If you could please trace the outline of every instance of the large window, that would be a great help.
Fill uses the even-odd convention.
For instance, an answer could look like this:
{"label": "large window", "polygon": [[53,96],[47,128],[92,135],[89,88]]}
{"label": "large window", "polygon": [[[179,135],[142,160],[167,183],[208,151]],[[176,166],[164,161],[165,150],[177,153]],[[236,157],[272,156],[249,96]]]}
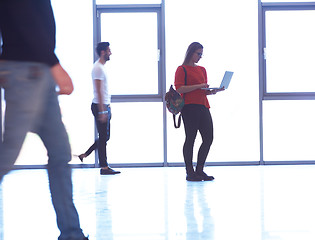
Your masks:
{"label": "large window", "polygon": [[261,144],[261,162],[268,163],[281,163],[290,162],[301,163],[305,162],[310,163],[315,161],[315,155],[311,149],[315,139],[313,137],[315,130],[312,123],[314,119],[311,108],[314,109],[315,91],[315,75],[313,69],[315,62],[314,58],[315,50],[315,33],[313,29],[312,23],[315,19],[315,2],[275,3],[271,3],[264,1],[260,6],[260,39],[259,43],[260,59],[260,114]]}
{"label": "large window", "polygon": [[[198,41],[204,46],[204,55],[199,63],[206,68],[209,82],[211,86],[219,86],[225,70],[235,71],[229,89],[214,96],[209,96],[210,108],[214,124],[214,140],[207,162],[211,164],[225,164],[222,162],[255,162],[259,162],[258,85],[257,24],[257,2],[249,0],[236,1],[232,0],[208,1],[189,1],[174,0],[166,2],[166,45],[167,49],[166,80],[166,86],[173,84],[176,68],[182,64],[188,46],[191,42]],[[174,129],[170,113],[167,117],[168,141],[168,161],[180,163],[183,161],[182,150],[184,139],[184,128]],[[198,133],[194,152],[196,156],[201,141]],[[179,6],[182,11],[177,11]]]}
{"label": "large window", "polygon": [[314,57],[315,53],[315,32],[313,29],[313,24],[315,21],[315,10],[294,11],[290,10],[286,11],[267,11],[265,16],[266,22],[265,26],[266,30],[266,46],[265,50],[266,66],[266,92],[315,92],[315,71],[314,73],[315,59]]}
{"label": "large window", "polygon": [[159,93],[158,68],[159,55],[158,40],[158,31],[157,27],[158,14],[155,12],[121,12],[113,13],[108,11],[100,14],[100,21],[101,41],[105,41],[110,42],[111,52],[112,52],[111,59],[107,64],[107,70],[111,81],[110,86],[111,93],[114,98],[118,95],[151,95]]}
{"label": "large window", "polygon": [[149,163],[159,163],[161,167],[163,160],[163,105],[158,102],[121,102],[121,103],[112,103],[111,139],[108,143],[108,153],[110,164],[140,164],[145,165]]}
{"label": "large window", "polygon": [[161,5],[155,4],[148,4],[144,5],[97,5],[96,10],[96,17],[97,32],[95,33],[97,42],[102,41],[109,41],[112,50],[111,60],[106,63],[110,84],[110,89],[112,96],[112,105],[111,138],[108,144],[108,156],[110,165],[117,164],[131,165],[138,164],[145,165],[149,164],[162,166],[164,159],[163,110],[163,98],[162,89],[163,75],[162,66],[164,62],[162,57],[163,53],[162,49],[163,41],[161,37],[163,30],[161,22]]}
{"label": "large window", "polygon": [[[171,115],[164,109],[163,95],[173,82],[176,69],[182,62],[188,45],[195,40],[204,45],[204,55],[199,64],[207,68],[209,82],[211,86],[219,85],[225,70],[235,71],[229,90],[209,97],[214,125],[214,142],[207,162],[212,164],[241,163],[248,162],[256,164],[259,160],[258,71],[257,50],[257,3],[251,0],[233,1],[235,0],[184,2],[180,0],[124,1],[96,0],[94,10],[91,2],[79,2],[71,0],[62,5],[57,1],[52,1],[57,27],[57,43],[56,52],[62,64],[73,79],[76,91],[70,96],[61,96],[60,101],[63,119],[68,131],[73,154],[79,154],[86,150],[94,141],[94,120],[90,111],[92,95],[91,70],[94,59],[94,48],[97,41],[110,41],[113,54],[108,66],[113,96],[113,111],[111,140],[108,145],[110,163],[123,164],[183,164],[182,147],[184,140],[184,128],[174,129]],[[16,164],[23,165],[38,165],[47,163],[46,150],[36,135],[29,134]],[[84,160],[86,164],[95,164],[95,153]],[[201,140],[198,134],[195,146],[196,155]],[[80,164],[79,158],[74,157],[70,163]]]}
{"label": "large window", "polygon": [[[209,83],[213,86],[219,85],[225,70],[234,71],[229,89],[216,95],[208,97],[214,124],[214,141],[207,160],[208,164],[244,164],[278,162],[283,160],[294,161],[313,161],[315,157],[309,149],[308,141],[312,142],[312,116],[306,110],[312,109],[315,96],[314,72],[313,72],[315,49],[314,45],[315,37],[312,24],[315,20],[315,2],[282,1],[275,3],[268,0],[260,1],[245,0],[237,1],[232,0],[210,1],[152,0],[148,1],[138,0],[130,1],[94,0],[95,7],[91,2],[79,2],[72,0],[62,4],[54,0],[52,3],[56,19],[57,31],[57,43],[56,52],[62,64],[73,79],[76,91],[70,96],[61,96],[60,100],[63,119],[68,131],[73,153],[79,154],[86,150],[93,142],[95,137],[94,120],[90,111],[92,95],[91,70],[95,57],[94,48],[97,41],[110,41],[113,54],[111,60],[108,64],[113,96],[113,105],[112,133],[109,147],[110,163],[123,164],[151,164],[178,165],[183,164],[182,149],[184,138],[184,128],[174,129],[172,115],[166,112],[163,96],[173,82],[176,69],[183,61],[187,47],[192,42],[197,41],[204,45],[204,55],[199,64],[207,69]],[[17,163],[21,165],[38,165],[47,163],[46,151],[37,136],[29,133]],[[308,138],[302,138],[301,132],[291,130],[295,140],[290,143],[285,135],[293,124],[306,127],[301,129]],[[291,147],[289,153],[284,154],[283,150],[274,148],[276,139],[281,149],[293,144],[305,150],[303,154],[293,153],[295,148]],[[88,164],[95,164],[94,153],[84,161]],[[196,140],[194,153],[197,153],[201,140],[199,134]],[[294,114],[291,110],[304,116],[304,120],[292,118]],[[74,157],[70,163],[80,164],[79,158]]]}
{"label": "large window", "polygon": [[263,105],[264,137],[264,161],[309,161],[315,159],[314,145],[315,139],[315,114],[313,110],[315,107],[315,102],[312,100],[306,100],[302,101],[298,100],[281,100],[273,101],[264,101]]}

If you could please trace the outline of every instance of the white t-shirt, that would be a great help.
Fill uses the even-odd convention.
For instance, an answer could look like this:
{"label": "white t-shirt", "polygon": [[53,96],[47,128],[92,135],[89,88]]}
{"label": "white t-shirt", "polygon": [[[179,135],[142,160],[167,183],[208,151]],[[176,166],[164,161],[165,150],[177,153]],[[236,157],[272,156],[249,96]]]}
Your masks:
{"label": "white t-shirt", "polygon": [[111,100],[111,95],[109,94],[108,83],[108,78],[106,72],[105,65],[101,64],[98,59],[94,64],[92,71],[92,79],[93,83],[94,97],[92,102],[98,104],[98,96],[97,94],[95,80],[101,80],[102,82],[101,87],[101,91],[103,95],[103,104],[110,104]]}

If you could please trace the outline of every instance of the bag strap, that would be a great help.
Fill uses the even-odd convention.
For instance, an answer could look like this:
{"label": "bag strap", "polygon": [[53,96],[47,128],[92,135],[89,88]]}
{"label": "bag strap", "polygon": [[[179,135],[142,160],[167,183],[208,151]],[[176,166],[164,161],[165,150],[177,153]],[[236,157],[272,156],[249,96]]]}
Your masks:
{"label": "bag strap", "polygon": [[184,66],[182,66],[183,69],[185,73],[185,85],[187,85],[187,74],[186,70]]}
{"label": "bag strap", "polygon": [[173,114],[173,118],[174,126],[175,128],[179,128],[181,124],[181,114],[179,115],[177,125],[176,122],[176,115]]}
{"label": "bag strap", "polygon": [[[177,128],[179,128],[181,124],[181,117],[182,119],[181,113],[180,113],[177,124],[176,123],[176,117],[174,114],[173,117],[174,127]],[[185,75],[185,85],[187,85],[187,72],[184,66],[181,67],[183,68]],[[183,94],[183,99],[185,99],[185,94]]]}

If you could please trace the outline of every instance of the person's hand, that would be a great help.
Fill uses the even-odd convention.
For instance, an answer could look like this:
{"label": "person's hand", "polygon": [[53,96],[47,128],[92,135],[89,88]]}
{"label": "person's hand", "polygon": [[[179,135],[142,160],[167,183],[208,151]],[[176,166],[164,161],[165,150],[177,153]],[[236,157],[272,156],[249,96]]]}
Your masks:
{"label": "person's hand", "polygon": [[224,91],[226,89],[223,87],[218,89],[217,88],[217,92]]}
{"label": "person's hand", "polygon": [[223,86],[222,88],[209,90],[207,93],[207,95],[213,95],[217,93],[218,92],[226,90],[225,89]]}
{"label": "person's hand", "polygon": [[104,114],[99,114],[98,116],[98,120],[103,123],[107,121],[108,119],[108,113],[102,113]]}
{"label": "person's hand", "polygon": [[59,63],[51,67],[51,72],[54,79],[59,88],[59,92],[57,92],[61,95],[62,94],[70,95],[73,91],[74,87],[71,79],[67,72],[64,70],[62,66]]}

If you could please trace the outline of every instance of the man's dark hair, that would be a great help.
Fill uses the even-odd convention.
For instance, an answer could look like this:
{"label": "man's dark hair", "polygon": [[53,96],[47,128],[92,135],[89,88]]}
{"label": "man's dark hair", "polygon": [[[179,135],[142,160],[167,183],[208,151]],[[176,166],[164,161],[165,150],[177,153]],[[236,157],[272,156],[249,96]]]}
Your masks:
{"label": "man's dark hair", "polygon": [[101,51],[106,51],[110,44],[109,42],[100,42],[97,44],[96,51],[99,57],[101,55]]}

